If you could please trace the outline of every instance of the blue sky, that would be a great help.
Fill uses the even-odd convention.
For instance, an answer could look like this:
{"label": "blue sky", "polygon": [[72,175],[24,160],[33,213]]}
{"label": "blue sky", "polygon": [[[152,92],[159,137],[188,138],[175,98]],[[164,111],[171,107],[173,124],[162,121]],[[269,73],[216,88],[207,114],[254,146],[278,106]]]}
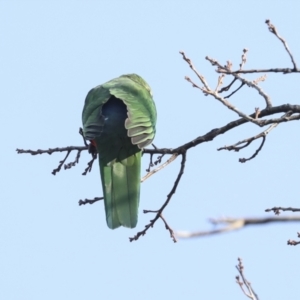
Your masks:
{"label": "blue sky", "polygon": [[[187,75],[197,80],[178,52],[184,50],[212,86],[216,85],[218,75],[205,59],[206,54],[224,63],[230,59],[237,68],[244,47],[249,49],[246,68],[291,66],[290,60],[280,42],[269,32],[264,22],[268,17],[288,43],[296,60],[300,64],[299,27],[299,3],[275,1],[246,2],[234,1],[90,1],[2,1],[0,3],[1,75],[1,103],[2,153],[0,157],[2,169],[0,224],[1,233],[0,262],[1,299],[154,299],[244,299],[235,281],[237,257],[243,257],[246,275],[262,299],[297,299],[299,259],[299,247],[288,247],[285,242],[290,238],[295,239],[300,224],[282,224],[253,227],[222,235],[173,243],[161,221],[137,242],[129,243],[128,239],[148,223],[152,216],[142,214],[142,209],[158,209],[166,198],[176,177],[180,163],[179,159],[142,184],[139,222],[137,228],[132,230],[123,228],[112,231],[106,227],[103,203],[79,207],[78,200],[102,195],[100,177],[97,164],[88,176],[80,176],[90,158],[87,153],[83,153],[78,166],[53,176],[51,172],[65,155],[58,153],[40,156],[16,155],[15,148],[41,149],[83,144],[77,130],[81,125],[81,112],[86,94],[93,87],[123,74],[135,72],[145,78],[152,88],[158,112],[157,133],[154,143],[159,147],[176,147],[238,117],[211,97],[205,97],[183,79]],[[298,156],[300,151],[298,121],[280,125],[268,135],[266,144],[257,158],[245,164],[238,163],[238,158],[251,156],[258,143],[239,153],[216,151],[219,147],[231,144],[260,132],[254,125],[247,124],[217,138],[212,142],[202,144],[188,152],[186,170],[178,189],[164,215],[174,230],[202,230],[211,228],[207,220],[211,217],[269,216],[263,210],[276,205],[300,207],[299,194]],[[267,80],[261,86],[271,98],[274,105],[286,103],[297,104],[298,75],[268,74]],[[255,107],[264,107],[264,103],[254,90],[246,88],[232,98],[232,102],[243,111],[251,114]],[[149,161],[148,155],[143,157],[143,173]]]}

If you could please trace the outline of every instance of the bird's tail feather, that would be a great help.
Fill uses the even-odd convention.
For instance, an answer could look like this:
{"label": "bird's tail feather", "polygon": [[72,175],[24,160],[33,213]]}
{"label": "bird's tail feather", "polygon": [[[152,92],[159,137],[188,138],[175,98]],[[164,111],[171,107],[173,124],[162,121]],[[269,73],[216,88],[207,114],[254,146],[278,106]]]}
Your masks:
{"label": "bird's tail feather", "polygon": [[121,161],[116,161],[104,166],[99,158],[100,171],[101,175],[105,206],[107,224],[109,228],[114,229],[122,226],[132,228],[136,226],[138,218],[138,211],[140,192],[141,155],[140,151]]}

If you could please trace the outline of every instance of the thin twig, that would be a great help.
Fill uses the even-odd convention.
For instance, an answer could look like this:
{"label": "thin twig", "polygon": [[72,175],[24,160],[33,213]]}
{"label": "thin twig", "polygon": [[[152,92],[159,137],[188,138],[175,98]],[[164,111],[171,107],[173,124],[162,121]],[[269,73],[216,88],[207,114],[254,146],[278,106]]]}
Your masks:
{"label": "thin twig", "polygon": [[96,202],[104,199],[104,197],[96,197],[93,199],[86,199],[82,200],[80,199],[78,203],[79,203],[79,206],[89,204],[94,204]]}
{"label": "thin twig", "polygon": [[214,229],[213,230],[195,231],[194,232],[179,230],[174,233],[179,238],[196,238],[218,234],[221,234],[227,232],[239,230],[245,228],[246,226],[259,225],[271,223],[292,222],[300,222],[300,216],[288,216],[280,217],[276,216],[276,217],[249,218],[228,218],[210,219],[211,224],[215,226],[218,225],[224,225],[220,228]]}
{"label": "thin twig", "polygon": [[183,59],[187,62],[189,66],[194,72],[202,83],[204,85],[205,89],[210,90],[210,89],[204,77],[205,76],[203,76],[199,73],[198,72],[195,68],[190,59],[186,57],[185,53],[182,51],[178,52],[181,54]]}
{"label": "thin twig", "polygon": [[83,141],[86,147],[87,146],[88,147],[89,146],[87,142],[87,141],[84,136],[83,130],[80,126],[79,130],[79,134],[82,136],[83,140]]}
{"label": "thin twig", "polygon": [[289,55],[291,59],[292,63],[294,67],[294,70],[297,70],[297,66],[293,56],[285,40],[280,36],[279,35],[276,28],[270,21],[271,20],[266,20],[265,22],[268,26],[269,31],[275,35],[283,44],[285,48],[285,49]]}
{"label": "thin twig", "polygon": [[[236,267],[240,275],[240,276],[236,276],[236,281],[245,295],[249,298],[253,300],[259,300],[258,296],[254,291],[252,287],[250,282],[245,278],[244,271],[244,266],[243,266],[241,258],[238,258],[238,264]],[[247,289],[247,292],[244,288],[244,285]],[[242,278],[242,281],[240,281],[240,277]]]}
{"label": "thin twig", "polygon": [[263,147],[266,140],[266,136],[262,136],[261,138],[262,138],[261,144],[260,145],[253,154],[253,155],[247,158],[241,158],[240,157],[239,162],[244,163],[251,160],[252,159],[256,157]]}
{"label": "thin twig", "polygon": [[173,229],[169,226],[162,214],[159,215],[159,216],[163,221],[165,225],[166,230],[168,230],[170,234],[170,236],[175,244],[177,241],[177,240],[174,233]]}
{"label": "thin twig", "polygon": [[287,207],[283,208],[285,207],[275,207],[267,209],[266,208],[265,212],[269,212],[272,211],[276,214],[274,215],[279,215],[280,213],[280,211],[285,211],[300,212],[300,208]]}
{"label": "thin twig", "polygon": [[176,153],[172,155],[165,163],[161,165],[157,168],[148,173],[143,177],[141,178],[141,182],[143,182],[156,173],[168,165],[176,159],[178,155],[178,153]]}
{"label": "thin twig", "polygon": [[94,160],[95,161],[97,157],[98,156],[93,155],[92,158],[93,159],[88,162],[88,166],[87,166],[82,174],[83,175],[87,175],[88,172],[91,172]]}
{"label": "thin twig", "polygon": [[300,244],[300,241],[291,240],[291,239],[287,241],[287,245],[296,246]]}
{"label": "thin twig", "polygon": [[146,168],[146,172],[150,172],[151,167],[153,167],[154,166],[153,161],[153,154],[150,154],[149,165],[147,169]]}
{"label": "thin twig", "polygon": [[[239,87],[228,95],[224,97],[224,99],[228,99],[229,98],[241,89],[245,84],[246,83],[241,83]],[[237,78],[233,79],[236,80],[236,79]]]}
{"label": "thin twig", "polygon": [[226,86],[219,90],[218,93],[223,93],[221,92],[228,91],[230,89],[237,79],[235,78],[234,77],[231,83],[230,83]]}
{"label": "thin twig", "polygon": [[58,167],[53,170],[52,173],[53,175],[57,175],[55,174],[60,171],[62,166],[65,162],[71,152],[70,150],[68,151],[67,152],[67,153],[64,159],[60,161],[59,160],[59,164]]}
{"label": "thin twig", "polygon": [[78,149],[76,157],[74,161],[64,165],[64,169],[67,170],[65,169],[69,169],[74,166],[78,163],[79,163],[80,155],[81,155],[81,151],[79,150]]}
{"label": "thin twig", "polygon": [[240,70],[242,70],[244,65],[245,65],[245,64],[247,60],[247,55],[248,49],[244,48],[243,51],[243,53],[241,57],[242,60],[239,66],[240,66]]}
{"label": "thin twig", "polygon": [[218,93],[218,91],[219,87],[223,85],[223,80],[225,76],[224,74],[220,75],[218,78],[218,82],[214,92],[217,93]]}

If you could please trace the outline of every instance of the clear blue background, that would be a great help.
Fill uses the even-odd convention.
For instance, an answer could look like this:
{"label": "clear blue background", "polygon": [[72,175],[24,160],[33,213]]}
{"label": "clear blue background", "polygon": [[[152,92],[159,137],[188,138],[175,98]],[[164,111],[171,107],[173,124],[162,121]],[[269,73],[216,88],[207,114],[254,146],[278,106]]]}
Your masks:
{"label": "clear blue background", "polygon": [[[47,1],[1,1],[0,4],[1,142],[0,272],[0,299],[23,299],[246,299],[235,282],[237,257],[243,257],[247,276],[262,299],[298,299],[299,275],[299,248],[285,245],[289,238],[295,239],[300,224],[282,224],[250,227],[240,231],[206,238],[180,241],[174,244],[160,221],[137,242],[129,243],[128,238],[143,228],[153,216],[142,214],[142,209],[158,209],[165,200],[177,175],[180,159],[143,183],[138,227],[132,230],[122,228],[114,231],[108,229],[105,222],[103,203],[79,207],[78,200],[102,195],[97,164],[88,176],[80,176],[91,156],[84,152],[78,166],[53,176],[51,172],[65,155],[60,153],[39,156],[17,155],[15,149],[43,149],[83,144],[77,130],[81,125],[81,112],[86,94],[93,87],[123,74],[134,72],[144,77],[152,88],[158,112],[157,133],[155,144],[159,147],[176,147],[238,117],[211,97],[205,97],[184,80],[185,74],[197,80],[178,52],[183,49],[213,88],[217,82],[217,74],[204,58],[207,54],[225,64],[228,59],[238,68],[243,47],[249,49],[246,68],[291,66],[290,59],[279,41],[268,30],[264,22],[268,17],[288,43],[296,60],[300,65],[299,20],[300,4],[295,1]],[[279,126],[269,134],[266,144],[257,158],[241,165],[237,158],[250,156],[257,147],[257,143],[239,153],[216,151],[218,147],[231,144],[258,133],[261,129],[252,124],[245,125],[189,151],[185,173],[174,197],[163,214],[174,229],[191,231],[211,228],[207,221],[209,217],[272,216],[263,210],[276,205],[300,207],[299,194],[299,122],[291,122]],[[286,103],[298,104],[299,75],[268,74],[267,81],[260,85],[271,98],[274,105]],[[253,89],[245,88],[230,100],[246,113],[252,113],[255,107],[264,108],[264,101]],[[149,156],[143,156],[143,173],[148,163]]]}

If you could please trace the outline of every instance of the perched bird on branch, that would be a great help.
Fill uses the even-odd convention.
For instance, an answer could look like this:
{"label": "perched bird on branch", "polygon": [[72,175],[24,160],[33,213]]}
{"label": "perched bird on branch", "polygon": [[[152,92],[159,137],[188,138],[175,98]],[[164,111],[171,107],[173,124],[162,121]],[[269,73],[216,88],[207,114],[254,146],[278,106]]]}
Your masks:
{"label": "perched bird on branch", "polygon": [[85,139],[91,141],[91,143],[96,149],[98,156],[103,190],[107,224],[109,228],[114,229],[122,226],[132,228],[136,226],[138,218],[138,210],[140,194],[141,154],[141,150],[152,142],[154,138],[156,130],[156,122],[157,114],[150,87],[141,77],[135,74],[128,74],[109,81],[92,89],[87,95],[82,113],[83,131]]}

